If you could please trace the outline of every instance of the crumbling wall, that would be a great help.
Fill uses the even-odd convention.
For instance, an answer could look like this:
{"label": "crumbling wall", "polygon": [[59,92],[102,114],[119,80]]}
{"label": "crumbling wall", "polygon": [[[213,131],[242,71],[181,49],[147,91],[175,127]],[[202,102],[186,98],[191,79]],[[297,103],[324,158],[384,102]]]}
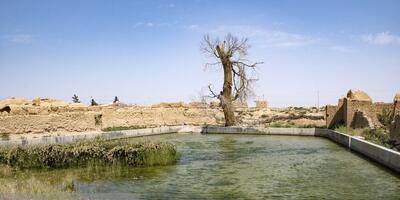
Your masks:
{"label": "crumbling wall", "polygon": [[352,123],[354,126],[353,120],[355,119],[354,115],[355,117],[356,112],[361,112],[365,115],[369,117],[373,124],[378,124],[379,122],[377,119],[374,107],[373,106],[372,102],[364,101],[353,101],[349,100],[347,101],[346,110],[346,119],[345,124],[349,127],[351,127]]}
{"label": "crumbling wall", "polygon": [[[326,106],[326,117],[327,127],[331,128],[337,125],[345,125],[348,127],[358,127],[358,122],[353,120],[360,120],[359,116],[354,116],[358,112],[362,112],[365,117],[369,120],[369,126],[371,127],[382,126],[378,119],[378,114],[382,113],[384,110],[393,111],[398,113],[400,110],[400,101],[396,101],[396,96],[393,103],[384,103],[380,102],[376,103],[373,103],[370,97],[364,92],[360,91],[356,91],[350,90],[345,98],[339,100],[338,106]],[[398,98],[400,99],[400,94]]]}
{"label": "crumbling wall", "polygon": [[353,116],[353,119],[350,126],[353,128],[357,129],[362,128],[373,128],[374,126],[374,125],[370,118],[362,111],[356,111]]}
{"label": "crumbling wall", "polygon": [[52,114],[42,115],[14,115],[0,116],[0,133],[31,133],[54,132],[58,131],[65,132],[79,132],[93,130],[97,130],[101,127],[97,127],[95,123],[95,116],[100,113],[94,112],[67,112],[65,113]]}
{"label": "crumbling wall", "polygon": [[[175,103],[162,103],[152,106],[147,107],[143,106],[118,106],[114,105],[104,106],[86,106],[82,104],[70,104],[48,99],[23,100],[18,99],[0,101],[1,108],[5,108],[0,114],[0,134],[5,133],[17,134],[22,133],[68,132],[76,132],[100,130],[112,127],[151,127],[181,125],[222,125],[224,122],[224,116],[218,102],[208,104],[201,102],[194,102],[187,104],[181,102]],[[282,109],[282,113],[270,109],[248,108],[236,108],[235,115],[237,122],[243,125],[264,125],[273,121],[284,121],[291,120],[304,125],[317,124],[324,124],[323,115],[317,110],[310,113],[308,109],[301,110],[291,109],[293,110]]]}
{"label": "crumbling wall", "polygon": [[268,107],[268,102],[266,101],[255,101],[256,105],[256,108],[263,109],[269,108]]}
{"label": "crumbling wall", "polygon": [[[112,127],[126,127],[133,126],[144,127],[142,126],[151,127],[177,125],[199,125],[208,124],[217,125],[217,119],[223,117],[222,113],[219,109],[183,108],[162,108],[140,107],[128,107],[124,108],[112,107],[107,107],[87,108],[90,110],[83,112],[67,112],[49,113],[37,112],[35,107],[27,109],[27,113],[35,113],[33,114],[4,114],[0,115],[0,133],[31,133],[54,132],[77,132],[97,130]],[[29,111],[33,109],[35,112]]]}
{"label": "crumbling wall", "polygon": [[339,99],[338,104],[337,106],[327,105],[325,109],[326,113],[325,116],[326,122],[326,126],[329,128],[331,128],[337,125],[345,124],[344,123],[344,101],[343,99]]}
{"label": "crumbling wall", "polygon": [[343,122],[343,112],[342,107],[337,106],[327,105],[325,110],[326,112],[325,117],[326,115],[326,126],[330,128],[331,128],[336,125],[344,123]]}
{"label": "crumbling wall", "polygon": [[391,103],[386,103],[378,102],[373,104],[374,112],[377,116],[385,111],[392,112],[393,112],[395,107],[394,108],[395,104]]}
{"label": "crumbling wall", "polygon": [[130,108],[118,109],[104,109],[102,113],[103,113],[103,128],[111,127],[132,126],[159,126],[182,125],[190,125],[217,124],[217,116],[222,114],[222,112],[216,109],[201,109],[195,108],[191,109],[187,108],[160,108],[138,107],[128,107]]}

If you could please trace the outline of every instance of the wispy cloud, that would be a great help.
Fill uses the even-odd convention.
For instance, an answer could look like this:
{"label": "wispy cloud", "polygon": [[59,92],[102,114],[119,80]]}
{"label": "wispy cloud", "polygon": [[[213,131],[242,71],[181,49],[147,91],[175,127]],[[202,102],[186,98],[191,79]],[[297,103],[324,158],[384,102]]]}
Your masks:
{"label": "wispy cloud", "polygon": [[138,22],[132,26],[134,27],[132,28],[145,27],[152,27],[155,25],[151,22]]}
{"label": "wispy cloud", "polygon": [[354,53],[358,51],[354,48],[349,46],[336,45],[334,45],[330,47],[331,50],[343,53]]}
{"label": "wispy cloud", "polygon": [[186,27],[188,28],[188,29],[193,31],[197,31],[201,30],[200,27],[200,25],[196,24],[192,24]]}
{"label": "wispy cloud", "polygon": [[249,38],[262,47],[294,47],[305,46],[314,44],[319,43],[320,39],[313,37],[301,34],[293,33],[282,31],[270,30],[258,27],[246,26],[221,26],[214,28],[205,28],[194,24],[187,27],[190,30],[194,31],[198,31],[208,33],[212,35],[221,36],[230,33],[240,36],[247,37]]}
{"label": "wispy cloud", "polygon": [[7,35],[5,38],[10,42],[22,44],[29,44],[33,42],[34,40],[34,39],[33,35],[27,34],[16,34],[14,35]]}
{"label": "wispy cloud", "polygon": [[158,23],[149,21],[147,22],[138,22],[132,26],[134,27],[132,28],[138,28],[142,27],[146,28],[161,27],[170,27],[176,24],[177,24],[177,22],[169,23],[170,22],[166,22]]}
{"label": "wispy cloud", "polygon": [[365,42],[376,45],[400,45],[400,36],[394,35],[389,32],[379,32],[381,33],[371,34],[361,36],[361,39]]}

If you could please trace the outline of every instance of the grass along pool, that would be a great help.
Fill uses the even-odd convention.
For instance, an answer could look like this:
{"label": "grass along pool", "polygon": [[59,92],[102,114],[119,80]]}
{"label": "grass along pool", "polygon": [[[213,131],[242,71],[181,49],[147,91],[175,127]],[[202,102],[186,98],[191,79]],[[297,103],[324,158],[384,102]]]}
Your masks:
{"label": "grass along pool", "polygon": [[[224,199],[228,198],[257,199],[273,198],[280,199],[395,199],[400,196],[400,177],[380,166],[363,158],[324,138],[312,137],[289,136],[241,135],[214,135],[188,134],[173,134],[131,139],[136,140],[169,141],[177,145],[180,157],[176,165],[155,167],[135,168],[120,166],[105,167],[101,166],[91,166],[83,168],[48,170],[33,170],[15,171],[3,167],[0,174],[1,192],[3,197],[16,197],[31,196],[31,192],[39,192],[34,197],[39,198],[67,198],[126,199],[175,199],[179,198],[194,199]],[[15,186],[14,191],[6,190]]]}

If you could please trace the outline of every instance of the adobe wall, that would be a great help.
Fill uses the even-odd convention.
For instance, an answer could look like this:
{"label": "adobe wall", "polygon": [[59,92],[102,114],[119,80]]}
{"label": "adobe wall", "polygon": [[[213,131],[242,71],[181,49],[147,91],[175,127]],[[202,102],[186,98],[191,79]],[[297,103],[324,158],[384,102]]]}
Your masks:
{"label": "adobe wall", "polygon": [[331,128],[335,126],[335,125],[344,124],[344,106],[343,108],[344,101],[343,99],[339,99],[338,106],[327,105],[325,109],[326,113],[326,126],[329,128]]}
{"label": "adobe wall", "polygon": [[[363,99],[352,99],[348,97],[343,98],[339,100],[338,106],[326,106],[326,117],[327,127],[331,128],[337,125],[344,125],[348,127],[360,127],[354,122],[360,121],[364,121],[359,118],[361,116],[366,117],[366,118],[371,126],[382,126],[378,119],[378,114],[384,110],[393,111],[399,113],[400,111],[400,102],[395,99],[393,103],[383,103],[381,102],[373,103],[366,93],[362,92],[365,98]],[[351,93],[351,94],[356,96],[360,94],[359,91]],[[355,113],[358,112],[357,119],[355,119]],[[351,89],[348,94],[352,92]]]}
{"label": "adobe wall", "polygon": [[[220,125],[224,123],[224,116],[222,110],[218,107],[218,103],[208,104],[200,102],[192,102],[188,104],[182,102],[174,103],[162,103],[151,106],[117,106],[113,105],[103,106],[88,106],[78,103],[66,103],[58,100],[40,99],[34,101],[30,100],[10,98],[5,100],[0,100],[0,134],[41,133],[62,132],[73,132],[96,131],[103,129],[114,127],[128,127],[137,128],[185,125]],[[325,123],[323,114],[319,110],[307,109],[299,110],[285,109],[279,110],[256,108],[237,108],[235,114],[238,123],[242,125],[257,125],[264,126],[276,121],[301,126],[320,126]]]}
{"label": "adobe wall", "polygon": [[393,108],[394,104],[392,103],[388,103],[376,102],[378,103],[374,103],[373,106],[375,110],[376,113],[379,113],[383,111],[383,110],[387,110],[391,111]]}
{"label": "adobe wall", "polygon": [[392,111],[394,107],[394,103],[380,103],[382,102],[375,103],[364,101],[352,101],[348,100],[346,109],[347,111],[346,116],[346,120],[345,122],[348,127],[350,127],[354,119],[354,115],[356,111],[360,111],[364,113],[372,122],[374,126],[381,126],[381,124],[378,119],[378,114],[382,113],[383,109],[384,110]]}
{"label": "adobe wall", "polygon": [[372,120],[373,124],[378,124],[379,122],[377,119],[374,107],[372,102],[364,101],[355,101],[347,100],[346,107],[346,114],[345,123],[347,127],[350,127],[352,124],[356,111],[360,111],[362,112],[368,117]]}
{"label": "adobe wall", "polygon": [[16,115],[0,116],[0,133],[30,133],[53,132],[57,131],[66,132],[79,132],[84,131],[97,130],[101,129],[101,124],[96,124],[95,117],[101,113],[95,112],[68,112],[64,113],[43,115]]}
{"label": "adobe wall", "polygon": [[268,102],[266,101],[255,101],[256,105],[256,109],[257,108],[263,109],[268,108]]}
{"label": "adobe wall", "polygon": [[103,128],[108,127],[116,127],[139,126],[144,126],[148,127],[155,126],[164,126],[187,125],[217,124],[217,118],[223,117],[222,112],[217,109],[181,108],[166,108],[132,107],[133,108],[111,109],[103,109]]}
{"label": "adobe wall", "polygon": [[85,109],[87,111],[68,111],[56,112],[52,111],[48,112],[46,107],[45,111],[33,107],[17,109],[14,113],[0,113],[0,133],[8,133],[12,134],[21,133],[65,132],[78,132],[99,130],[111,127],[127,127],[131,126],[144,127],[172,126],[179,125],[198,125],[209,124],[216,125],[219,118],[223,118],[223,113],[218,109],[184,108],[170,108],[132,107],[121,108],[115,107],[89,107]]}

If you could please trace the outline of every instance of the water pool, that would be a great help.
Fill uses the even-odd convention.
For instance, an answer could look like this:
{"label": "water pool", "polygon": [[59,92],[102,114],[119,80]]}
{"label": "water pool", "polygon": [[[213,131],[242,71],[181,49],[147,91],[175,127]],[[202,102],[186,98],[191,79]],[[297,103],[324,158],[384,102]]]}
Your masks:
{"label": "water pool", "polygon": [[[36,170],[16,171],[4,170],[0,174],[0,184],[9,184],[9,188],[18,187],[18,195],[4,193],[3,187],[3,197],[15,197],[27,195],[36,198],[56,198],[125,199],[400,199],[400,177],[388,170],[351,152],[327,139],[315,137],[287,136],[226,135],[218,134],[212,135],[190,134],[171,134],[167,135],[131,139],[135,140],[165,140],[173,142],[177,145],[180,157],[175,166],[170,166],[139,168],[117,167],[94,167],[51,170]],[[65,180],[70,180],[74,192],[60,192],[66,185]],[[52,188],[42,191],[31,184],[44,186]],[[33,196],[30,190],[44,192]]]}

